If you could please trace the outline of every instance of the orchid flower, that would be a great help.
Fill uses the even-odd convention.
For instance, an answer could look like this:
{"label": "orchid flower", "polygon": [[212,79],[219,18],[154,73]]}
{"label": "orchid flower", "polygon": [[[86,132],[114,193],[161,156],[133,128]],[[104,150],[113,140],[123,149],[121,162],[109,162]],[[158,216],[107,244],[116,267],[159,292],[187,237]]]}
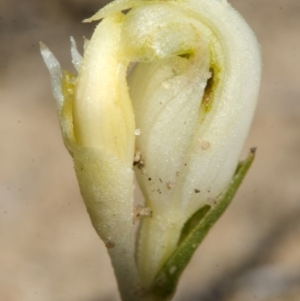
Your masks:
{"label": "orchid flower", "polygon": [[[226,208],[252,161],[253,155],[242,167],[237,169],[240,154],[247,136],[254,112],[259,89],[261,64],[259,49],[254,34],[240,15],[225,0],[116,0],[103,8],[85,22],[100,21],[90,41],[85,42],[83,58],[77,50],[75,42],[71,37],[71,49],[72,61],[78,73],[74,75],[67,71],[63,71],[55,57],[45,45],[41,43],[41,53],[50,72],[64,142],[73,159],[80,189],[93,225],[108,249],[118,282],[122,299],[130,301],[145,300],[169,300],[174,292],[178,278],[195,250],[211,226]],[[134,174],[144,196],[144,206],[134,206]],[[135,222],[139,223],[137,230],[133,227]]]}

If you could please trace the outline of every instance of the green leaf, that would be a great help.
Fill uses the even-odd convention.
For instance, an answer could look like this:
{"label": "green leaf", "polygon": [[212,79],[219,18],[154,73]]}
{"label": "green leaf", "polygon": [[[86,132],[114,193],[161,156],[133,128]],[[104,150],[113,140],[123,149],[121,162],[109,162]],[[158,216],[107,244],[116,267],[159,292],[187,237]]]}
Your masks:
{"label": "green leaf", "polygon": [[181,235],[178,242],[178,245],[180,245],[188,236],[195,228],[205,216],[207,212],[211,209],[211,206],[207,205],[206,205],[202,207],[192,215],[190,219],[186,222],[181,232]]}
{"label": "green leaf", "polygon": [[195,251],[212,227],[230,204],[237,190],[242,182],[254,159],[255,155],[255,148],[252,148],[246,160],[240,163],[227,189],[220,197],[216,205],[213,207],[206,205],[193,214],[191,218],[187,221],[182,230],[177,249],[173,253],[166,262],[156,276],[149,290],[149,295],[156,296],[155,300],[169,300],[174,293],[180,276],[190,260]]}

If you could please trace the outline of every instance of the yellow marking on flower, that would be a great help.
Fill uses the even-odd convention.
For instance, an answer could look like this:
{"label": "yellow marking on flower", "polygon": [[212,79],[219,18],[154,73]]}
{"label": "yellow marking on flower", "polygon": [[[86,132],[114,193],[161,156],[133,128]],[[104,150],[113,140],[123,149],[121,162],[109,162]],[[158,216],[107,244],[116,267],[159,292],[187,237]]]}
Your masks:
{"label": "yellow marking on flower", "polygon": [[63,73],[62,84],[62,91],[64,98],[64,103],[62,109],[62,117],[67,118],[69,118],[73,115],[69,113],[72,112],[72,109],[75,91],[75,76],[74,76],[67,70],[66,69]]}

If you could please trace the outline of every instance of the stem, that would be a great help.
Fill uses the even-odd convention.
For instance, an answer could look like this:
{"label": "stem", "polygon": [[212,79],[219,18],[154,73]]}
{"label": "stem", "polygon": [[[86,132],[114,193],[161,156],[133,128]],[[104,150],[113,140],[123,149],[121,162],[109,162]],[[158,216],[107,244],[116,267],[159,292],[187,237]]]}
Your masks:
{"label": "stem", "polygon": [[136,265],[133,254],[132,250],[125,250],[126,246],[119,246],[119,248],[116,247],[108,251],[111,258],[111,260],[117,280],[120,294],[123,301],[141,301],[141,287],[139,283],[139,280]]}
{"label": "stem", "polygon": [[158,213],[154,212],[152,217],[144,217],[140,230],[140,235],[138,239],[138,247],[137,251],[138,257],[138,267],[141,281],[146,290],[148,290],[156,275],[176,247],[184,221],[180,221],[178,217],[171,211],[168,216],[164,215],[163,216]]}

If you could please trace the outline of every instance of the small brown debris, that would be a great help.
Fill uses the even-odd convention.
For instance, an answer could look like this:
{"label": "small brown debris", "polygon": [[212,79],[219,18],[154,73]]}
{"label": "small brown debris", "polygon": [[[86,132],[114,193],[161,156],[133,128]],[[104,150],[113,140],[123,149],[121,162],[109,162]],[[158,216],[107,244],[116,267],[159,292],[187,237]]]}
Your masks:
{"label": "small brown debris", "polygon": [[206,202],[207,204],[213,207],[214,206],[217,204],[217,198],[209,197]]}
{"label": "small brown debris", "polygon": [[250,153],[253,154],[257,153],[256,152],[256,149],[258,148],[255,147],[251,147],[250,149]]}
{"label": "small brown debris", "polygon": [[174,182],[168,181],[166,184],[168,190],[172,190],[174,188],[175,184]]}
{"label": "small brown debris", "polygon": [[134,156],[134,163],[137,162],[139,162],[141,158],[141,154],[140,151],[137,151]]}
{"label": "small brown debris", "polygon": [[107,248],[108,249],[114,248],[115,247],[115,243],[111,241],[107,241],[105,244],[105,245]]}
{"label": "small brown debris", "polygon": [[210,148],[211,145],[209,141],[204,140],[200,140],[200,147],[202,150],[206,150]]}
{"label": "small brown debris", "polygon": [[146,172],[144,161],[142,160],[142,156],[140,151],[137,151],[134,156],[133,165],[133,166],[137,166],[137,168],[141,170],[144,175]]}
{"label": "small brown debris", "polygon": [[152,217],[152,211],[149,207],[145,207],[140,205],[136,205],[138,206],[134,207],[133,218],[133,224],[142,217]]}
{"label": "small brown debris", "polygon": [[196,193],[200,193],[200,190],[198,189],[194,189],[195,194]]}

